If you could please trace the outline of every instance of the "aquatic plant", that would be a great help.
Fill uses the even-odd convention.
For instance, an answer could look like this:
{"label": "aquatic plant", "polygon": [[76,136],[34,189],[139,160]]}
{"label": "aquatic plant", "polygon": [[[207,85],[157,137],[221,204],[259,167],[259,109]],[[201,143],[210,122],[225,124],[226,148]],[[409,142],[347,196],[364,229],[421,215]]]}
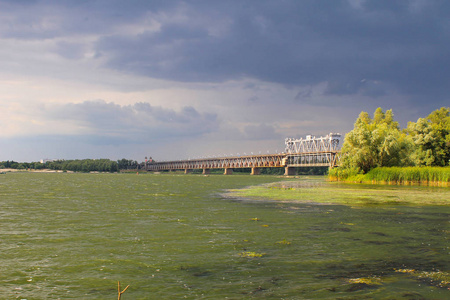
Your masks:
{"label": "aquatic plant", "polygon": [[435,271],[429,272],[423,271],[417,273],[417,277],[420,279],[427,279],[431,285],[439,287],[444,288],[450,289],[450,273],[446,272],[439,271]]}
{"label": "aquatic plant", "polygon": [[291,244],[291,242],[286,240],[287,239],[284,239],[281,241],[276,242],[276,244],[289,245]]}
{"label": "aquatic plant", "polygon": [[413,276],[417,278],[417,279],[424,280],[433,286],[450,289],[450,274],[449,272],[437,271],[419,271],[412,269],[394,269],[395,272],[406,273]]}
{"label": "aquatic plant", "polygon": [[[376,205],[380,204],[393,205],[401,204],[406,205],[450,205],[450,189],[419,188],[419,189],[414,188],[408,189],[401,187],[391,187],[382,188],[381,186],[369,185],[356,186],[351,184],[324,183],[323,178],[315,178],[316,182],[323,182],[323,185],[316,185],[315,188],[299,188],[291,190],[285,189],[274,189],[269,185],[260,185],[233,191],[226,196],[244,199],[291,202],[341,204],[354,206],[367,205]],[[346,222],[342,221],[341,225],[353,226],[358,224],[355,222]],[[283,182],[282,185],[295,184],[303,181],[293,182]],[[323,213],[329,214],[330,210]]]}
{"label": "aquatic plant", "polygon": [[406,273],[413,273],[417,270],[413,269],[394,269],[395,272]]}
{"label": "aquatic plant", "polygon": [[356,284],[376,285],[382,285],[381,278],[377,277],[364,277],[362,278],[352,278],[347,280],[349,283]]}
{"label": "aquatic plant", "polygon": [[265,255],[265,253],[259,253],[251,251],[245,251],[238,254],[240,255],[238,256],[242,257],[253,258],[257,258],[261,257]]}

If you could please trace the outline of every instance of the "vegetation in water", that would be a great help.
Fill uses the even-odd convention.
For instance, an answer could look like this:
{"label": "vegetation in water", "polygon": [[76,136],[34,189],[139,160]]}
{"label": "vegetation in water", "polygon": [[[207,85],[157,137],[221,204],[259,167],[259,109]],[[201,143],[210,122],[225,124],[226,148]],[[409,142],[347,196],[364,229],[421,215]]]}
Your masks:
{"label": "vegetation in water", "polygon": [[265,253],[259,253],[251,251],[247,251],[239,253],[240,258],[241,257],[252,258],[259,258],[265,255]]}
{"label": "vegetation in water", "polygon": [[389,188],[383,188],[383,186],[371,185],[355,185],[343,183],[338,183],[320,184],[321,180],[314,177],[296,181],[285,181],[277,183],[248,187],[241,189],[234,189],[229,191],[229,196],[244,199],[259,199],[291,202],[341,204],[354,206],[363,205],[450,205],[450,190],[432,187],[423,187],[417,186],[413,187],[393,186]]}
{"label": "vegetation in water", "polygon": [[[411,181],[415,182],[434,181],[449,182],[448,170],[408,168],[402,171],[398,169],[389,170],[381,167],[444,167],[450,165],[450,108],[442,108],[431,113],[427,118],[419,118],[417,122],[409,122],[408,127],[402,130],[399,127],[398,122],[394,121],[394,116],[392,110],[383,111],[380,107],[375,112],[372,119],[367,112],[361,112],[354,125],[354,129],[346,134],[341,153],[341,167],[329,170],[329,177],[333,180],[362,181],[385,181],[402,182]],[[367,176],[362,176],[369,173],[374,169],[378,169]]]}
{"label": "vegetation in water", "polygon": [[291,243],[292,242],[285,240],[287,239],[283,239],[283,240],[276,242],[277,244],[286,245],[290,245]]}
{"label": "vegetation in water", "polygon": [[449,272],[437,271],[420,271],[412,269],[394,269],[395,271],[396,272],[408,274],[414,277],[419,280],[426,281],[430,284],[436,286],[443,288],[446,288],[450,290],[450,274]]}
{"label": "vegetation in water", "polygon": [[329,180],[344,180],[350,182],[359,182],[372,183],[370,182],[383,183],[410,184],[413,183],[428,184],[439,183],[443,185],[448,185],[450,182],[450,167],[377,167],[364,174],[360,173],[355,169],[343,169],[339,168],[331,169],[329,173]]}
{"label": "vegetation in water", "polygon": [[353,284],[357,284],[374,285],[382,285],[381,278],[377,277],[366,277],[364,278],[354,278],[348,279],[348,282]]}

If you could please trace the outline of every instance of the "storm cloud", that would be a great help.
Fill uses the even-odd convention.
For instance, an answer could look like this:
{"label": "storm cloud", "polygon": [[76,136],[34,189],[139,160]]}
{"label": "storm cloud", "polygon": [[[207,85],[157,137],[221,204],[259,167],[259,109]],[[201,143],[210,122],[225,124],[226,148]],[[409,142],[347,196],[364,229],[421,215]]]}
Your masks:
{"label": "storm cloud", "polygon": [[361,92],[372,95],[385,93],[392,89],[415,96],[428,95],[442,97],[449,93],[448,81],[450,69],[450,28],[447,20],[450,4],[446,1],[360,0],[306,1],[102,1],[2,1],[2,37],[20,39],[46,39],[80,35],[97,36],[94,40],[76,44],[61,40],[55,49],[57,53],[70,58],[81,57],[82,50],[94,52],[108,68],[156,78],[187,82],[219,82],[247,77],[290,85],[313,85],[324,81],[329,84],[327,93],[339,95]]}
{"label": "storm cloud", "polygon": [[[266,144],[270,138],[273,148],[278,147],[275,141],[283,137],[308,133],[322,134],[334,130],[346,133],[361,110],[373,112],[376,107],[392,108],[401,124],[426,116],[430,111],[449,104],[450,52],[450,2],[418,0],[282,0],[179,1],[105,0],[78,1],[28,0],[17,1],[0,0],[0,93],[0,107],[5,115],[0,121],[1,135],[8,138],[36,134],[86,138],[87,143],[117,144],[150,141],[161,145],[172,139],[184,139],[187,150],[194,152],[196,147],[213,152],[214,143],[225,142],[248,151],[259,141]],[[28,116],[26,107],[41,107]],[[39,127],[50,123],[58,126]]]}
{"label": "storm cloud", "polygon": [[115,35],[102,37],[96,45],[97,51],[106,57],[107,67],[129,72],[134,72],[147,76],[182,81],[223,81],[246,77],[290,85],[313,85],[324,81],[329,84],[327,93],[340,95],[361,92],[371,95],[389,92],[389,88],[412,95],[430,95],[443,98],[450,91],[447,82],[449,75],[450,28],[446,20],[450,5],[444,1],[360,1],[358,6],[347,1],[229,1],[221,5],[214,1],[194,2],[185,6],[183,13],[185,20],[163,20],[156,15],[154,20],[161,25],[157,31],[148,31],[135,35]]}

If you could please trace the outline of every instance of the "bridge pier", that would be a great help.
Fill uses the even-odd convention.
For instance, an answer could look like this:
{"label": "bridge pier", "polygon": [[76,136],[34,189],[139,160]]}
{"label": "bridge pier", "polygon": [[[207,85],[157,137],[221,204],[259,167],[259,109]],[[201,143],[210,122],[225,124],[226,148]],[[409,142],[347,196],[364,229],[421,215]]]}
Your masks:
{"label": "bridge pier", "polygon": [[203,170],[202,174],[206,175],[209,174],[210,174],[210,169],[203,168]]}
{"label": "bridge pier", "polygon": [[261,171],[260,168],[252,167],[251,170],[251,175],[260,175]]}
{"label": "bridge pier", "polygon": [[287,176],[294,176],[296,175],[295,168],[293,167],[285,167],[285,171],[284,175]]}
{"label": "bridge pier", "polygon": [[233,171],[232,168],[225,168],[224,171],[224,175],[232,175]]}
{"label": "bridge pier", "polygon": [[193,172],[192,171],[191,169],[185,169],[185,174],[189,174]]}

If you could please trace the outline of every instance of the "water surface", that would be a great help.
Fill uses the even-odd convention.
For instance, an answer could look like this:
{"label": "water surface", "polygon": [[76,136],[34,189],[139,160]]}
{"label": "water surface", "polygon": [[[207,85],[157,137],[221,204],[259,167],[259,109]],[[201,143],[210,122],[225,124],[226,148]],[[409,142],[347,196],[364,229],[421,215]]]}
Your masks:
{"label": "water surface", "polygon": [[[450,293],[444,278],[449,270],[449,206],[371,206],[317,205],[309,203],[266,201],[244,201],[221,196],[225,190],[284,180],[278,177],[238,175],[227,176],[104,174],[63,174],[9,173],[0,177],[0,299],[115,299],[117,295],[117,281],[131,286],[121,299],[328,299],[449,299]],[[313,189],[320,189],[328,184],[319,179]]]}

